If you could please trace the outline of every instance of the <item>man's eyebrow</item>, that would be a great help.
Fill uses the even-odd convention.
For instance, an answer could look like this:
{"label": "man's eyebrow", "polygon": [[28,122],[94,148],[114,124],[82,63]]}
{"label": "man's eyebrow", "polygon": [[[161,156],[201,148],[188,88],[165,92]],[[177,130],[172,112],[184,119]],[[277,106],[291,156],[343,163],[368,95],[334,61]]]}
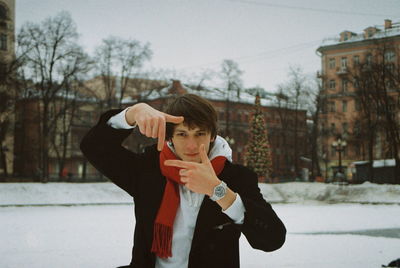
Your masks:
{"label": "man's eyebrow", "polygon": [[[177,128],[176,127],[175,132],[187,132],[187,130],[185,129],[181,129]],[[196,130],[196,132],[204,132],[208,130],[205,129],[200,129]]]}
{"label": "man's eyebrow", "polygon": [[181,132],[187,132],[185,131],[187,130],[183,129],[176,128],[175,131],[178,132],[178,131]]}

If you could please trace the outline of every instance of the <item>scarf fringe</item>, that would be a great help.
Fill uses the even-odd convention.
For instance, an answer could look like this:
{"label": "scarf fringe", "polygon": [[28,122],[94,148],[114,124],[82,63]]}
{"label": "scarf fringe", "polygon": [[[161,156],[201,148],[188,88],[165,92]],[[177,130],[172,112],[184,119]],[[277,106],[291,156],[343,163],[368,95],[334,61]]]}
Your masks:
{"label": "scarf fringe", "polygon": [[163,258],[167,258],[172,256],[172,228],[168,226],[159,223],[155,223],[154,227],[153,240],[152,247],[151,251],[155,253],[158,257]]}

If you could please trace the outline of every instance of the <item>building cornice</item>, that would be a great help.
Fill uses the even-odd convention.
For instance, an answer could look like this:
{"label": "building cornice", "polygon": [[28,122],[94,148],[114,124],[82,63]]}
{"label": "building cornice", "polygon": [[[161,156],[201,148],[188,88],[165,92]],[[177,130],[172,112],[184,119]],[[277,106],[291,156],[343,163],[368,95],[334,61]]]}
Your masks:
{"label": "building cornice", "polygon": [[370,38],[357,41],[349,41],[339,42],[331,45],[321,46],[317,48],[317,52],[322,53],[331,50],[350,49],[360,47],[370,46],[378,43],[384,42],[381,40],[390,41],[388,40],[395,41],[400,41],[400,32],[399,35],[383,37],[379,38]]}

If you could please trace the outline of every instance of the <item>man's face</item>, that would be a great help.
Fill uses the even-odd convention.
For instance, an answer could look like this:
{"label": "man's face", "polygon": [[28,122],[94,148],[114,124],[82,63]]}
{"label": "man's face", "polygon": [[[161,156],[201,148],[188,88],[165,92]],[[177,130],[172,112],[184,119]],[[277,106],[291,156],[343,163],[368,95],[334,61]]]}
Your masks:
{"label": "man's face", "polygon": [[178,157],[184,161],[197,162],[201,162],[200,151],[200,145],[204,143],[207,154],[209,149],[210,143],[215,139],[211,139],[211,133],[203,129],[196,127],[192,129],[182,123],[181,123],[175,127],[172,137],[172,141],[174,145],[175,151]]}

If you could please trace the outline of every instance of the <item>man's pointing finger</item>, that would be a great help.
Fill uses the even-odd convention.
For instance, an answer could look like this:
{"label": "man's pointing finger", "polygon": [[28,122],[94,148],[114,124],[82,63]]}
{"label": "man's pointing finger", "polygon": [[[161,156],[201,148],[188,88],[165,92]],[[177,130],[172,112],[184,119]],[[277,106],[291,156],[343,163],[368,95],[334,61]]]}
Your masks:
{"label": "man's pointing finger", "polygon": [[166,122],[168,122],[178,124],[183,122],[184,121],[184,117],[182,116],[173,116],[168,114],[164,114],[165,116]]}

